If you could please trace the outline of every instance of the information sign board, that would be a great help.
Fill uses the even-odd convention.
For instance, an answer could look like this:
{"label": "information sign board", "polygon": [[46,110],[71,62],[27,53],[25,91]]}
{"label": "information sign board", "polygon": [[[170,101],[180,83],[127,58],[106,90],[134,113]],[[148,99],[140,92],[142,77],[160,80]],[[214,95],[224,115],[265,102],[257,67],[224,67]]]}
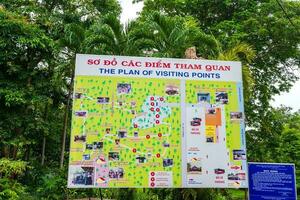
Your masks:
{"label": "information sign board", "polygon": [[137,57],[91,55],[83,55],[79,54],[76,59],[76,63],[73,104],[68,186],[77,188],[94,187],[185,187],[244,188],[248,187],[247,176],[243,97],[241,62],[222,61]]}
{"label": "information sign board", "polygon": [[297,200],[296,189],[295,172],[295,168],[294,164],[276,163],[249,163],[249,171],[248,169],[249,177],[249,200]]}

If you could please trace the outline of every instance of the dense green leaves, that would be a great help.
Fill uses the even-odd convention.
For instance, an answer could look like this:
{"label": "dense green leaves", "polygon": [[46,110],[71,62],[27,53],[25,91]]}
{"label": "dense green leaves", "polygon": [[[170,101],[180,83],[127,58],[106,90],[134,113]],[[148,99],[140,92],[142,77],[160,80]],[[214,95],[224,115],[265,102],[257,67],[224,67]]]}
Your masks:
{"label": "dense green leaves", "polygon": [[118,17],[112,14],[109,14],[94,23],[86,33],[86,39],[83,45],[85,52],[92,53],[100,54],[121,55],[132,55],[134,50],[131,43],[130,44],[131,39],[129,34],[130,30],[130,26],[127,26],[126,29],[123,28]]}
{"label": "dense green leaves", "polygon": [[22,175],[24,172],[26,168],[26,162],[22,161],[12,161],[6,158],[2,158],[1,160],[0,158],[0,177],[9,177],[18,175]]}
{"label": "dense green leaves", "polygon": [[0,161],[0,199],[13,199],[11,200],[24,198],[28,195],[27,194],[25,190],[25,187],[20,183],[15,180],[11,180],[13,179],[11,178],[22,177],[25,170],[26,170],[27,164],[26,162],[22,161],[16,161],[10,160],[6,158],[1,158]]}
{"label": "dense green leaves", "polygon": [[[162,14],[158,12],[152,12],[144,15],[141,18],[138,22],[133,34],[136,41],[135,42],[138,48],[143,50],[147,54],[154,56],[163,57],[184,57],[184,53],[187,48],[193,46],[202,47],[202,49],[210,49],[206,53],[214,53],[217,49],[217,41],[211,36],[207,35],[197,26],[197,22],[191,17],[186,17],[186,18],[177,16],[175,17],[170,17],[166,15]],[[210,46],[210,48],[206,47]]]}
{"label": "dense green leaves", "polygon": [[[44,82],[49,80],[49,76],[45,72],[42,65],[48,58],[52,56],[53,46],[53,41],[41,30],[35,25],[28,22],[26,18],[15,15],[2,9],[0,12],[0,38],[6,42],[0,44],[0,49],[1,53],[0,58],[1,67],[0,76],[0,101],[1,105],[0,122],[2,128],[0,137],[2,145],[5,140],[6,145],[10,143],[13,147],[12,157],[16,157],[18,145],[17,140],[21,146],[23,140],[30,140],[29,134],[30,125],[37,124],[40,118],[40,102],[47,99]],[[8,153],[3,149],[4,154]],[[11,113],[12,109],[15,112]]]}

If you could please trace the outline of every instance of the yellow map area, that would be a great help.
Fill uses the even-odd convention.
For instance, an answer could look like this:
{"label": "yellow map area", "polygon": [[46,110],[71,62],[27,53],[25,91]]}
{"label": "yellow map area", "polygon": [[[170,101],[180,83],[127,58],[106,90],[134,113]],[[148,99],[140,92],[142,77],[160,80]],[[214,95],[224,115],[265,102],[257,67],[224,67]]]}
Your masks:
{"label": "yellow map area", "polygon": [[[181,187],[181,127],[180,119],[181,115],[180,106],[168,106],[167,103],[179,103],[180,95],[166,95],[166,88],[171,84],[175,86],[179,86],[179,81],[173,80],[157,79],[123,78],[84,76],[77,76],[75,82],[75,94],[81,98],[75,98],[73,104],[73,114],[71,140],[70,165],[82,165],[91,166],[99,155],[104,155],[105,162],[108,163],[108,169],[122,168],[123,172],[122,177],[101,177],[108,181],[108,187],[148,187],[148,176],[151,171],[171,171],[173,176],[173,187]],[[152,127],[144,128],[140,128],[138,124],[132,122],[142,116],[142,120],[148,120]],[[96,142],[100,142],[103,147],[94,149],[88,149],[87,143],[93,145]],[[81,111],[86,112],[86,116],[76,116],[76,112]],[[75,137],[86,136],[85,141],[75,140]],[[130,84],[130,92],[126,89]],[[151,97],[156,98],[151,102]],[[168,162],[164,163],[165,158]],[[142,126],[142,122],[138,122]],[[151,120],[154,121],[151,125]],[[89,159],[84,160],[84,157]],[[159,120],[158,124],[155,123]]]}

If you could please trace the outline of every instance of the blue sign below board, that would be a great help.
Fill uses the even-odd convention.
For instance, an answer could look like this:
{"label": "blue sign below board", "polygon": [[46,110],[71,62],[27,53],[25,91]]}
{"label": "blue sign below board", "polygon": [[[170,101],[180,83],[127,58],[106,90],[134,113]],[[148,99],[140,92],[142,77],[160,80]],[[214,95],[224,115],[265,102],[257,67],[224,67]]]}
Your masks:
{"label": "blue sign below board", "polygon": [[249,200],[297,200],[296,189],[295,172],[295,168],[294,164],[266,163],[248,163],[249,187]]}

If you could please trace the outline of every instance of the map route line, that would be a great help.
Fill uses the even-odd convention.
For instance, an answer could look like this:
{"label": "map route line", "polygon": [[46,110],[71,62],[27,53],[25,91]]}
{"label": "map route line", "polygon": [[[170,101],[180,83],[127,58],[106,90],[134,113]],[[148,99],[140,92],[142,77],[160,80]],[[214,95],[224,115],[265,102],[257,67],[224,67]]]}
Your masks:
{"label": "map route line", "polygon": [[[167,141],[165,142],[169,143],[169,137],[171,134],[172,127],[170,123],[166,123],[164,122],[162,124],[169,126],[168,127],[168,134],[167,134],[163,136],[167,136]],[[168,148],[165,148],[163,153],[162,156],[164,157],[166,153],[167,149]]]}
{"label": "map route line", "polygon": [[163,153],[162,156],[163,158],[165,156],[167,149],[165,148]]}
{"label": "map route line", "polygon": [[120,109],[123,111],[131,112],[131,110],[129,109],[124,108],[117,106],[114,107]]}
{"label": "map route line", "polygon": [[180,107],[180,103],[160,103],[161,108],[162,107],[166,106],[171,107]]}
{"label": "map route line", "polygon": [[[133,148],[123,144],[120,144],[118,145],[126,148],[132,150]],[[140,151],[136,151],[136,153],[147,155],[145,154],[148,154]],[[105,138],[105,139],[110,141],[113,142],[115,141],[106,137]]]}
{"label": "map route line", "polygon": [[83,124],[83,135],[86,135],[85,127],[86,123],[87,117],[84,117]]}
{"label": "map route line", "polygon": [[90,100],[95,100],[95,99],[89,96],[85,95],[86,98]]}

